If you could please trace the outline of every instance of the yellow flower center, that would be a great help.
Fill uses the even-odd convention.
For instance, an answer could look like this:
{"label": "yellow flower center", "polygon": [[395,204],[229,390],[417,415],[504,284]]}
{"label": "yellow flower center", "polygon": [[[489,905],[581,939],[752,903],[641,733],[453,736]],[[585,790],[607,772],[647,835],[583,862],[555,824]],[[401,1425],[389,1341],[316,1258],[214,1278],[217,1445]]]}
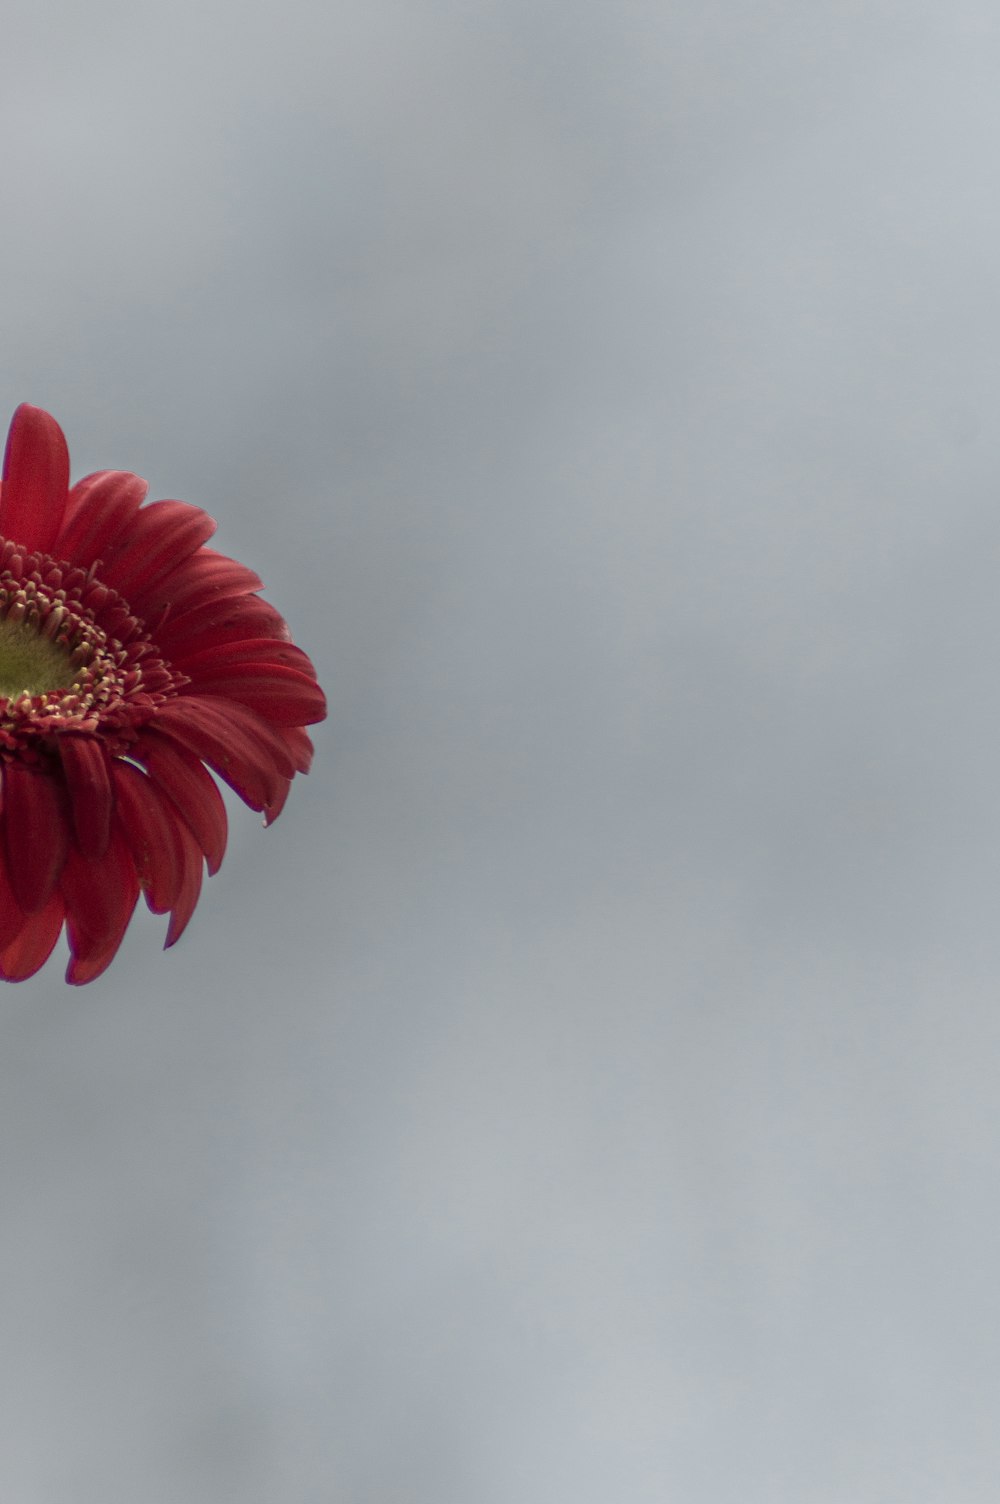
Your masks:
{"label": "yellow flower center", "polygon": [[73,664],[66,650],[38,632],[37,627],[26,622],[12,620],[8,618],[0,620],[0,697],[14,699],[21,695],[40,696],[54,690],[72,687],[79,671]]}

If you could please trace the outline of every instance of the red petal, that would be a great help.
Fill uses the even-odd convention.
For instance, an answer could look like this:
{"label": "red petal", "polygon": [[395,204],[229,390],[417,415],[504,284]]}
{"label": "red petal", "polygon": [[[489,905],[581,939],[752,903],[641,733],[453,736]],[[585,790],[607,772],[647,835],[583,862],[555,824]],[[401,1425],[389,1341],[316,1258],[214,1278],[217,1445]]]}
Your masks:
{"label": "red petal", "polygon": [[208,548],[204,548],[146,591],[142,591],[134,604],[148,622],[155,623],[159,613],[167,610],[174,615],[262,589],[262,581],[254,571]]}
{"label": "red petal", "polygon": [[178,822],[176,813],[150,779],[139,768],[118,759],[112,763],[111,774],[117,809],[149,909],[155,913],[166,913],[177,902],[183,875],[183,855],[176,829]]}
{"label": "red petal", "polygon": [[267,664],[291,668],[315,679],[315,668],[306,654],[291,641],[261,637],[251,637],[222,643],[203,644],[196,641],[180,652],[174,651],[169,655],[173,665],[194,679],[200,679],[201,674],[248,664]]}
{"label": "red petal", "polygon": [[177,900],[173,907],[164,948],[169,948],[180,938],[197,904],[202,882],[203,856],[193,836],[182,821],[177,821],[176,828],[181,848],[181,885]]}
{"label": "red petal", "polygon": [[326,715],[326,699],[315,680],[293,669],[271,664],[245,664],[231,671],[203,672],[183,691],[187,695],[211,694],[234,700],[245,705],[273,725],[298,726],[322,721]]}
{"label": "red petal", "polygon": [[165,575],[172,572],[214,534],[218,524],[201,509],[176,500],[161,500],[142,508],[116,541],[114,548],[105,556],[101,571],[101,580],[127,598],[141,615],[146,593]]}
{"label": "red petal", "polygon": [[264,824],[269,827],[278,818],[284,807],[291,787],[292,779],[282,779],[278,792],[266,808],[265,812]]}
{"label": "red petal", "polygon": [[42,910],[28,918],[16,939],[0,950],[0,979],[12,982],[25,980],[35,974],[46,962],[58,939],[64,915],[64,907],[61,892],[55,890]]}
{"label": "red petal", "polygon": [[112,770],[119,814],[150,909],[158,914],[172,909],[164,948],[173,945],[180,937],[196,906],[201,887],[204,859],[194,837],[166,795],[162,794],[149,777],[130,764],[116,762]]}
{"label": "red petal", "polygon": [[69,480],[69,457],[65,438],[54,418],[42,409],[23,404],[16,409],[8,434],[0,493],[0,536],[24,545],[29,551],[49,552],[61,526],[66,505]]}
{"label": "red petal", "polygon": [[7,870],[5,857],[0,849],[0,950],[12,943],[26,922],[26,916],[15,898]]}
{"label": "red petal", "polygon": [[116,826],[103,858],[96,861],[88,860],[71,845],[61,879],[61,888],[65,902],[67,931],[72,957],[66,976],[67,981],[78,985],[91,980],[106,968],[118,950],[138,899],[139,883],[133,861],[120,826]]}
{"label": "red petal", "polygon": [[52,549],[55,555],[87,569],[113,548],[122,531],[137,511],[148,490],[148,485],[143,479],[129,472],[101,471],[86,477],[75,484],[69,493],[64,523]]}
{"label": "red petal", "polygon": [[205,856],[210,875],[219,870],[226,849],[227,823],[225,807],[217,785],[200,760],[190,752],[153,733],[148,733],[136,746],[134,756],[146,765],[153,780],[170,798],[186,821]]}
{"label": "red petal", "polygon": [[120,938],[108,944],[104,949],[90,953],[86,958],[72,955],[65,974],[65,981],[72,985],[84,985],[94,980],[106,970],[117,953],[121,942]]}
{"label": "red petal", "polygon": [[[296,772],[305,774],[310,770],[313,754],[313,743],[302,727],[278,727],[278,733],[286,744],[293,761]],[[277,797],[267,808],[264,822],[267,827],[273,824],[282,811],[291,787],[291,780],[288,780]]]}
{"label": "red petal", "polygon": [[20,905],[28,915],[40,912],[49,901],[61,872],[69,842],[68,820],[62,787],[54,775],[20,763],[10,763],[5,767],[3,822],[7,864],[13,890]]}
{"label": "red petal", "polygon": [[279,733],[289,749],[296,771],[303,774],[308,774],[313,760],[314,746],[308,734],[301,727],[281,727]]}
{"label": "red petal", "polygon": [[251,594],[205,602],[197,608],[171,612],[156,633],[158,646],[172,659],[231,641],[248,639],[254,637],[287,640],[290,634],[286,623],[274,607],[257,595]]}
{"label": "red petal", "polygon": [[211,766],[251,808],[262,810],[274,802],[280,791],[281,780],[292,776],[294,768],[287,748],[278,735],[253,712],[234,702],[203,696],[194,697],[183,695],[159,707],[150,725],[188,749]]}
{"label": "red petal", "polygon": [[78,846],[85,857],[101,858],[107,849],[110,832],[113,801],[107,759],[103,748],[95,737],[69,734],[59,739],[59,746],[72,806],[74,827]]}

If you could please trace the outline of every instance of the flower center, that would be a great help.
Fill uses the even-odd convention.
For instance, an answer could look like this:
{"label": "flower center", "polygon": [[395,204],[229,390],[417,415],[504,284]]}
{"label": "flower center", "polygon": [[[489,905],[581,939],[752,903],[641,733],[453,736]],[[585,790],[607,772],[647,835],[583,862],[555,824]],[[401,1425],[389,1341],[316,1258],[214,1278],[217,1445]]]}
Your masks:
{"label": "flower center", "polygon": [[159,703],[173,696],[186,678],[170,669],[160,656],[143,623],[131,614],[127,602],[90,572],[42,554],[24,555],[15,543],[0,538],[0,763],[15,755],[32,760],[52,753],[52,739],[65,732],[100,733],[107,747],[117,755],[126,755],[140,727]]}
{"label": "flower center", "polygon": [[13,699],[22,695],[39,696],[58,689],[69,688],[74,684],[78,671],[73,665],[67,652],[48,638],[40,635],[36,626],[8,618],[0,621],[0,697]]}

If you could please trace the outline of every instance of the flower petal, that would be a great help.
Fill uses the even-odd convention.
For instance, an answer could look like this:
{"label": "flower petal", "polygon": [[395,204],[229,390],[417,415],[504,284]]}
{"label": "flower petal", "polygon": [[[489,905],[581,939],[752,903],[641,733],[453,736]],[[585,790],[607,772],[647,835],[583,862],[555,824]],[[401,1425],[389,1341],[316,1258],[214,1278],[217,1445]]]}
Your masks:
{"label": "flower petal", "polygon": [[203,875],[203,855],[194,838],[183,821],[178,821],[175,826],[181,849],[181,881],[179,893],[172,910],[164,948],[170,948],[181,937],[195,909],[200,893]]}
{"label": "flower petal", "polygon": [[23,981],[34,975],[47,961],[59,937],[64,915],[64,906],[61,893],[58,889],[53,892],[44,908],[36,914],[29,916],[17,937],[0,951],[0,979],[12,982]]}
{"label": "flower petal", "polygon": [[204,672],[183,691],[185,695],[211,694],[224,697],[245,705],[271,724],[277,726],[299,726],[324,720],[326,713],[325,697],[315,680],[293,669],[271,664],[245,664],[228,671]]}
{"label": "flower petal", "polygon": [[281,780],[292,777],[294,767],[287,748],[278,735],[253,712],[233,702],[204,696],[183,696],[159,706],[150,723],[152,728],[163,733],[209,764],[252,809],[263,810],[278,797]]}
{"label": "flower petal", "polygon": [[302,727],[281,727],[279,733],[289,749],[296,771],[307,775],[311,768],[314,752],[314,747],[311,739]]}
{"label": "flower petal", "polygon": [[176,500],[160,500],[141,508],[116,541],[115,546],[105,555],[101,570],[101,579],[141,609],[141,603],[150,589],[198,550],[216,532],[217,524],[204,510]]}
{"label": "flower petal", "polygon": [[8,874],[5,855],[0,848],[0,950],[12,943],[25,924],[27,917],[15,898]]}
{"label": "flower petal", "polygon": [[221,866],[227,843],[227,820],[225,806],[217,785],[200,760],[190,752],[151,731],[135,747],[135,757],[145,764],[153,781],[173,802],[193,833],[206,859],[209,873],[214,874]]}
{"label": "flower petal", "polygon": [[260,637],[249,637],[221,643],[200,641],[180,651],[175,651],[170,654],[172,664],[196,681],[204,674],[248,664],[271,664],[294,669],[315,679],[315,668],[308,656],[291,642],[283,639]]}
{"label": "flower petal", "polygon": [[148,491],[148,484],[140,477],[129,472],[103,471],[89,475],[78,482],[70,490],[63,524],[52,549],[57,555],[87,569],[109,551],[137,511]]}
{"label": "flower petal", "polygon": [[103,747],[96,737],[70,734],[59,738],[59,749],[71,801],[76,842],[85,857],[97,859],[103,856],[107,848],[110,835],[113,800],[107,758]]}
{"label": "flower petal", "polygon": [[103,857],[98,860],[88,860],[71,844],[60,882],[66,909],[66,925],[71,954],[66,980],[77,985],[90,981],[109,965],[121,943],[138,899],[140,882],[121,826],[116,825]]}
{"label": "flower petal", "polygon": [[116,759],[112,764],[111,775],[116,807],[148,906],[153,913],[161,914],[170,910],[178,900],[183,876],[183,855],[176,832],[178,816],[153,782],[143,771],[131,764]]}
{"label": "flower petal", "polygon": [[[312,741],[302,727],[287,727],[281,726],[276,729],[288,748],[296,772],[306,774],[310,771],[314,750]],[[270,826],[281,814],[291,786],[290,778],[284,784],[278,795],[266,808],[264,822],[265,826]]]}
{"label": "flower petal", "polygon": [[46,906],[58,882],[69,843],[69,830],[62,787],[55,777],[39,768],[19,763],[8,763],[4,771],[3,830],[8,871],[15,896],[27,915],[37,914]]}
{"label": "flower petal", "polygon": [[103,949],[91,951],[85,957],[72,954],[65,975],[65,981],[71,985],[81,986],[93,981],[105,971],[114,959],[120,947],[122,935],[107,944]]}
{"label": "flower petal", "polygon": [[292,779],[282,779],[278,790],[274,797],[265,808],[263,824],[267,827],[271,826],[282,812],[291,788]]}
{"label": "flower petal", "polygon": [[156,631],[157,643],[172,660],[232,641],[254,638],[289,640],[290,634],[287,624],[274,607],[254,593],[210,600],[195,608],[171,612]]}
{"label": "flower petal", "polygon": [[151,625],[155,625],[161,613],[178,614],[261,589],[263,583],[254,571],[208,548],[202,548],[196,555],[162,578],[149,590],[140,589],[131,604]]}
{"label": "flower petal", "polygon": [[150,777],[132,765],[117,762],[112,771],[118,810],[148,907],[155,913],[172,912],[164,948],[170,947],[180,938],[197,904],[202,882],[204,857],[193,835],[167,796],[161,793]]}
{"label": "flower petal", "polygon": [[28,551],[50,551],[61,526],[66,506],[69,480],[69,457],[65,438],[54,418],[41,409],[23,403],[16,410],[8,433],[0,492],[0,536],[25,546]]}

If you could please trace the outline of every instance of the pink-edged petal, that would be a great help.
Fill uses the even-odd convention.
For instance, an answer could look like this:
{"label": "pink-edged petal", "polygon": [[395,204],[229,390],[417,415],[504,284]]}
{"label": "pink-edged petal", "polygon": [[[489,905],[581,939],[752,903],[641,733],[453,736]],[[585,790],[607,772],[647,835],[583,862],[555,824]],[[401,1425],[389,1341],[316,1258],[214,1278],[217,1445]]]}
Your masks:
{"label": "pink-edged petal", "polygon": [[64,916],[64,907],[61,892],[56,889],[42,910],[28,917],[16,938],[0,950],[0,979],[11,982],[23,981],[37,973],[48,959],[58,939]]}
{"label": "pink-edged petal", "polygon": [[146,766],[153,781],[173,802],[191,830],[205,856],[209,873],[213,874],[219,870],[225,853],[227,837],[227,817],[221,794],[211,775],[195,755],[152,731],[146,734],[135,747],[135,757]]}
{"label": "pink-edged petal", "polygon": [[22,403],[15,412],[8,433],[0,492],[0,536],[23,545],[30,551],[49,552],[61,526],[67,501],[69,478],[69,454],[62,430],[51,415],[39,408]]}
{"label": "pink-edged petal", "polygon": [[108,966],[119,948],[138,899],[139,882],[127,842],[120,826],[116,824],[103,858],[89,861],[74,846],[70,847],[60,884],[65,904],[67,933],[71,954],[65,980],[77,986],[92,980]]}
{"label": "pink-edged petal", "polygon": [[11,762],[4,770],[3,836],[8,869],[14,894],[27,915],[39,913],[47,904],[58,882],[69,843],[68,814],[61,785],[54,776],[38,768]]}
{"label": "pink-edged petal", "polygon": [[118,538],[114,547],[104,558],[100,579],[129,600],[137,611],[143,612],[146,595],[165,575],[174,571],[214,534],[218,524],[201,509],[176,500],[160,500],[142,508]]}
{"label": "pink-edged petal", "polygon": [[172,661],[232,641],[254,638],[290,640],[290,633],[287,624],[274,607],[254,593],[205,602],[195,609],[172,610],[156,632],[158,644]]}
{"label": "pink-edged petal", "polygon": [[69,493],[64,523],[54,545],[54,554],[87,569],[111,550],[139,508],[148,491],[148,484],[140,477],[129,472],[103,471],[87,476],[73,486]]}
{"label": "pink-edged petal", "polygon": [[107,757],[102,744],[93,736],[69,734],[60,738],[59,747],[71,803],[76,843],[84,856],[94,859],[102,857],[107,849],[110,833],[113,801]]}
{"label": "pink-edged petal", "polygon": [[324,720],[326,713],[325,697],[315,680],[294,669],[268,664],[244,664],[233,669],[201,673],[184,691],[185,695],[215,695],[236,701],[254,711],[263,719],[276,726],[299,726]]}
{"label": "pink-edged petal", "polygon": [[277,734],[252,711],[234,702],[205,696],[194,697],[185,695],[160,706],[149,725],[186,748],[211,766],[251,808],[262,810],[274,802],[280,792],[280,781],[292,776],[294,769],[287,747]]}
{"label": "pink-edged petal", "polygon": [[178,900],[183,876],[183,854],[176,828],[179,823],[177,813],[146,774],[131,764],[116,759],[111,771],[117,813],[128,843],[140,883],[151,911],[158,914],[168,912]]}

